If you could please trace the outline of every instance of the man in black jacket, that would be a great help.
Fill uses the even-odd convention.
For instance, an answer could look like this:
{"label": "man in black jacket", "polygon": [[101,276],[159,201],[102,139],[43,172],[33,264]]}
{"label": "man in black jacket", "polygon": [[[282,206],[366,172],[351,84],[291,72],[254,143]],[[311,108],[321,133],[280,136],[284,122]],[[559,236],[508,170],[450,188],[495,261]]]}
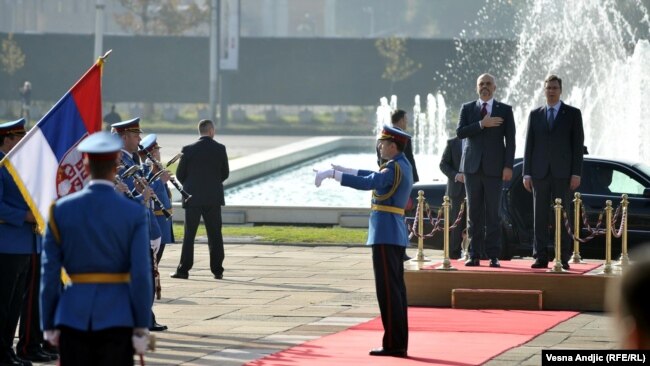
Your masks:
{"label": "man in black jacket", "polygon": [[[451,205],[450,214],[450,226],[454,223],[460,211],[460,207],[465,197],[464,175],[460,171],[460,163],[462,155],[462,140],[455,137],[448,140],[439,165],[440,169],[447,177],[447,182],[446,195],[449,196]],[[456,228],[450,232],[449,255],[451,259],[459,259],[461,255],[462,233],[465,227],[466,220],[464,216]]]}
{"label": "man in black jacket", "polygon": [[225,146],[214,140],[215,130],[213,122],[209,120],[201,120],[198,125],[200,137],[198,141],[190,145],[183,147],[180,161],[177,169],[176,176],[186,191],[192,193],[192,199],[183,203],[185,214],[184,236],[180,262],[175,273],[170,274],[172,278],[188,279],[193,263],[193,249],[196,232],[202,215],[207,231],[210,260],[210,267],[215,279],[223,279],[224,248],[222,234],[221,206],[225,205],[223,183],[229,177],[229,165]]}
{"label": "man in black jacket", "polygon": [[[533,193],[534,205],[534,247],[533,256],[537,259],[531,268],[546,268],[549,260],[547,249],[550,241],[548,228],[551,203],[556,198],[561,198],[563,207],[569,208],[569,193],[579,187],[581,179],[583,152],[584,134],[581,113],[579,109],[566,104],[560,100],[562,89],[562,80],[555,75],[550,75],[544,81],[546,105],[531,111],[529,115],[523,166],[523,183],[525,188]],[[564,234],[561,241],[561,262],[564,269],[569,269],[568,261],[571,254],[571,243],[568,234],[563,230]]]}

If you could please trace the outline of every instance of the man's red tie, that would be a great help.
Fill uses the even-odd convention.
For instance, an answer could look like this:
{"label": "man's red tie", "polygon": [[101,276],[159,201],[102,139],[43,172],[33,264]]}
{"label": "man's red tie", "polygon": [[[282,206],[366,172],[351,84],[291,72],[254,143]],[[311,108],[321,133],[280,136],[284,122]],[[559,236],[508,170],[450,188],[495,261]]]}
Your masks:
{"label": "man's red tie", "polygon": [[485,101],[482,105],[482,110],[481,108],[480,113],[482,118],[486,116],[488,113],[487,108],[487,104]]}

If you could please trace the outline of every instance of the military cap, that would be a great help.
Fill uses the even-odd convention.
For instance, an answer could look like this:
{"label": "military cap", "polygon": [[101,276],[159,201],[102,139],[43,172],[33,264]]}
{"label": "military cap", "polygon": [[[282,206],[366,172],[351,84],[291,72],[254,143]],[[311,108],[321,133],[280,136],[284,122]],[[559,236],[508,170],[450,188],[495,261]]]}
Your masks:
{"label": "military cap", "polygon": [[21,119],[14,121],[4,123],[0,124],[0,136],[15,135],[26,135],[25,124],[26,122],[24,118]]}
{"label": "military cap", "polygon": [[114,131],[118,133],[125,132],[133,132],[142,133],[142,129],[141,131],[139,124],[140,118],[135,118],[125,121],[123,121],[112,124],[111,126]]}
{"label": "military cap", "polygon": [[149,134],[142,139],[140,144],[139,147],[140,151],[144,151],[145,150],[149,152],[151,152],[154,148],[158,147],[162,147],[157,144],[157,135],[155,134]]}
{"label": "military cap", "polygon": [[400,129],[385,125],[384,125],[378,140],[392,140],[398,142],[402,144],[406,144],[412,137]]}
{"label": "military cap", "polygon": [[104,131],[100,131],[93,134],[84,139],[78,146],[79,151],[87,154],[89,159],[94,160],[103,160],[116,159],[123,145],[122,139],[115,135]]}

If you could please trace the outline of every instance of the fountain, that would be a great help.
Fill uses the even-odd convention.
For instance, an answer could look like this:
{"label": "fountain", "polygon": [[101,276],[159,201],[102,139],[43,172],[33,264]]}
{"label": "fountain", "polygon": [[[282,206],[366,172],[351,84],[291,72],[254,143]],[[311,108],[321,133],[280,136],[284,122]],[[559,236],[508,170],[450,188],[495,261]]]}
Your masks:
{"label": "fountain", "polygon": [[[629,157],[643,161],[650,161],[650,149],[647,145],[650,129],[649,125],[650,107],[647,102],[650,98],[650,44],[647,39],[650,32],[650,21],[647,10],[639,0],[623,2],[613,0],[583,1],[529,0],[518,4],[515,25],[518,35],[514,47],[504,41],[495,43],[482,69],[468,68],[478,76],[482,72],[488,71],[497,77],[497,98],[513,106],[517,128],[517,156],[522,156],[528,115],[530,110],[543,104],[543,80],[548,74],[555,73],[563,79],[563,101],[582,109],[585,132],[585,143],[591,154],[606,156]],[[489,1],[479,12],[479,17],[465,34],[482,32],[482,37],[494,37],[498,28],[489,15],[505,6],[515,6],[509,1]],[[450,67],[449,76],[458,72],[458,66],[469,66],[475,60],[484,60],[487,53],[472,40],[459,39],[456,47],[461,60]],[[460,86],[447,84],[447,88],[457,88]],[[514,53],[512,58],[502,56]]]}

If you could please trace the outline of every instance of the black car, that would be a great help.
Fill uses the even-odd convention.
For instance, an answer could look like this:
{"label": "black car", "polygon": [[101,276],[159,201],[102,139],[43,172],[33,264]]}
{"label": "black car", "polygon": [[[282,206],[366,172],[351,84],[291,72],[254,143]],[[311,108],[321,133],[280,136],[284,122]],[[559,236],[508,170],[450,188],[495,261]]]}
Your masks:
{"label": "black car", "polygon": [[[581,193],[584,206],[591,226],[595,226],[599,215],[603,210],[606,201],[611,199],[614,209],[620,204],[622,194],[627,194],[629,202],[628,227],[628,250],[642,243],[650,243],[650,165],[644,163],[585,156],[580,186],[577,191]],[[521,158],[515,160],[512,181],[504,183],[500,212],[503,242],[501,259],[509,259],[515,256],[531,256],[533,244],[533,195],[524,189],[522,181],[522,172],[523,162]],[[446,183],[416,183],[412,189],[411,196],[415,207],[417,203],[418,190],[422,190],[426,199],[435,215],[442,202],[446,187]],[[605,236],[601,235],[580,246],[581,257],[601,259],[605,257]],[[442,233],[440,232],[424,242],[427,248],[442,249]],[[612,237],[612,259],[617,259],[621,252],[621,239]],[[589,234],[586,228],[581,228],[581,238],[585,237]],[[425,233],[431,232],[432,226],[428,224],[424,227]],[[407,216],[414,217],[414,208],[407,212]],[[568,207],[563,203],[565,209],[574,210],[571,202]],[[617,222],[617,229],[620,222],[620,218]],[[417,238],[411,240],[416,242]]]}

